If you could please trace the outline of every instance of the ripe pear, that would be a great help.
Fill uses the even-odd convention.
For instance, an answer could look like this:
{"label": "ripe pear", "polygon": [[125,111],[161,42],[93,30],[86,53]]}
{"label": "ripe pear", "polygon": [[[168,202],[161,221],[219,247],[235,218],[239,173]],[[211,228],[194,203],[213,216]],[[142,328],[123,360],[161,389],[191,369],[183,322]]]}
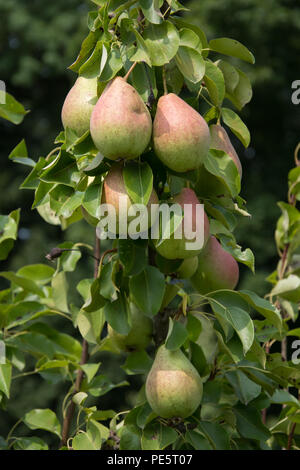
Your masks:
{"label": "ripe pear", "polygon": [[[211,143],[211,148],[223,151],[229,155],[235,164],[239,173],[242,179],[242,166],[238,156],[232,144],[226,131],[222,126],[218,125],[210,125]],[[208,172],[203,165],[198,171],[197,192],[203,196],[210,196],[214,195],[219,196],[228,194],[228,190],[217,177]]]}
{"label": "ripe pear", "polygon": [[236,261],[228,252],[224,250],[219,242],[215,237],[211,236],[206,246],[198,258],[199,265],[197,271],[191,279],[191,283],[197,291],[203,295],[221,289],[227,289],[234,290],[239,280],[239,267]]}
{"label": "ripe pear", "polygon": [[115,346],[121,351],[127,352],[140,351],[146,348],[150,343],[152,339],[153,329],[153,323],[150,318],[144,315],[135,305],[131,303],[130,305],[131,323],[131,328],[130,332],[126,335],[119,334],[108,324],[108,334],[112,341]]}
{"label": "ripe pear", "polygon": [[186,418],[192,415],[200,405],[202,399],[203,387],[200,376],[195,368],[181,350],[170,351],[163,344],[158,350],[153,364],[146,381],[146,397],[153,411],[163,418],[170,418],[177,417]]}
{"label": "ripe pear", "polygon": [[83,77],[78,77],[74,85],[69,92],[64,102],[61,115],[64,128],[70,128],[79,136],[83,135],[90,127],[90,120],[93,109],[97,100],[97,78],[88,79]]}
{"label": "ripe pear", "polygon": [[200,114],[175,94],[171,93],[164,96],[159,99],[153,127],[153,135],[154,149],[156,154],[159,158],[167,167],[176,172],[185,172],[199,168],[208,153],[210,146],[210,134],[208,126],[206,122]]}
{"label": "ripe pear", "polygon": [[[170,259],[182,259],[191,258],[198,255],[202,250],[206,243],[209,237],[209,219],[204,211],[204,221],[203,226],[197,227],[196,210],[196,206],[200,204],[200,203],[194,191],[188,188],[184,188],[178,195],[174,197],[173,202],[175,204],[179,204],[183,210],[183,219],[179,226],[171,236],[160,243],[160,240],[155,240],[154,243],[159,254],[165,258]],[[192,206],[192,217],[191,226],[194,233],[197,229],[197,237],[200,236],[200,230],[203,230],[203,245],[196,249],[187,248],[186,244],[195,242],[196,237],[192,240],[186,239],[184,235],[184,224],[186,221],[184,214],[184,205],[189,204]],[[182,235],[181,239],[174,238],[180,233],[182,229]]]}
{"label": "ripe pear", "polygon": [[[121,201],[124,197],[124,207],[127,207],[127,213],[132,204],[131,200],[127,193],[126,188],[124,181],[123,174],[124,162],[118,162],[113,165],[104,180],[102,198],[102,203],[111,204],[115,208],[116,214],[116,220],[117,224],[116,229],[116,233],[121,233],[119,225],[120,210],[119,210],[122,206]],[[158,204],[159,201],[155,190],[153,189],[147,206],[148,212],[148,227],[152,224],[151,216],[151,204]],[[132,217],[128,216],[128,224],[132,219]]]}
{"label": "ripe pear", "polygon": [[149,111],[137,91],[121,77],[117,77],[106,86],[92,113],[90,129],[92,138],[96,146],[104,157],[112,160],[123,159],[134,159],[141,155],[147,147],[150,141],[152,132],[152,120]]}
{"label": "ripe pear", "polygon": [[191,258],[189,258],[184,260],[177,271],[178,277],[181,279],[188,279],[192,277],[195,273],[197,271],[198,265],[198,258],[199,257],[195,256]]}

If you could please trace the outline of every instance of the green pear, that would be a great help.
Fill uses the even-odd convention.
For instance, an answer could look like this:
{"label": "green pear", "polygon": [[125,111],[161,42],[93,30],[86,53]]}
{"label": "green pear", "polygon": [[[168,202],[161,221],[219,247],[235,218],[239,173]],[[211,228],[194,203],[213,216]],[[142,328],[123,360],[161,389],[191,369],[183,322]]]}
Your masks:
{"label": "green pear", "polygon": [[[123,176],[124,162],[118,162],[113,165],[104,180],[103,187],[102,199],[102,203],[110,204],[115,208],[116,216],[116,233],[120,234],[121,233],[119,225],[120,210],[120,206],[122,207],[121,199],[124,198],[124,207],[126,207],[127,213],[132,205],[132,201],[128,195],[126,189]],[[148,211],[148,227],[152,225],[151,214],[151,204],[156,204],[157,205],[159,201],[156,193],[153,188],[147,207]],[[134,218],[128,216],[128,223]]]}
{"label": "green pear", "polygon": [[[241,178],[242,178],[242,166],[239,158],[232,144],[226,131],[221,125],[217,125],[210,126],[211,142],[211,149],[221,150],[228,154],[231,158],[235,164],[237,168]],[[203,196],[213,196],[228,195],[228,190],[217,177],[208,172],[203,165],[198,171],[198,175],[196,189],[197,187],[197,193]]]}
{"label": "green pear", "polygon": [[137,91],[121,77],[117,77],[106,86],[92,113],[90,129],[92,138],[96,146],[104,157],[112,160],[123,159],[133,159],[139,157],[145,150],[150,142],[152,131],[152,121],[151,116],[146,106]]}
{"label": "green pear", "polygon": [[198,265],[198,258],[199,257],[195,256],[194,257],[185,259],[182,263],[177,271],[178,277],[181,279],[188,279],[192,277],[195,273],[197,271]]}
{"label": "green pear", "polygon": [[153,411],[163,418],[170,418],[177,417],[186,418],[192,415],[200,405],[202,399],[203,387],[200,376],[195,368],[181,350],[170,351],[163,344],[158,350],[153,364],[146,381],[146,397]]}
{"label": "green pear", "polygon": [[191,280],[192,285],[199,293],[204,294],[222,289],[227,289],[234,290],[239,280],[239,267],[236,261],[228,252],[224,250],[219,242],[215,237],[211,236],[204,249],[198,258],[198,268]]}
{"label": "green pear", "polygon": [[167,167],[176,172],[185,172],[199,168],[208,153],[210,146],[210,135],[208,125],[201,115],[183,100],[173,93],[164,96],[159,99],[153,127],[153,137],[154,149],[157,156]]}
{"label": "green pear", "polygon": [[82,77],[78,77],[74,85],[69,92],[64,102],[61,115],[64,128],[70,128],[79,136],[83,135],[90,127],[90,120],[93,109],[97,100],[97,78],[89,79]]}
{"label": "green pear", "polygon": [[153,323],[150,318],[144,315],[134,304],[130,304],[131,326],[130,332],[126,335],[119,334],[108,324],[108,334],[111,339],[113,344],[121,351],[127,352],[140,351],[146,348],[150,343],[152,339],[153,327]]}
{"label": "green pear", "polygon": [[[191,258],[198,255],[202,250],[206,243],[209,237],[209,219],[204,211],[204,227],[198,227],[198,232],[203,229],[204,241],[203,245],[198,249],[191,249],[187,248],[186,244],[195,242],[197,236],[192,240],[187,240],[184,235],[184,225],[185,221],[184,210],[184,205],[188,204],[192,205],[192,219],[191,224],[193,232],[196,232],[197,227],[196,218],[196,206],[200,203],[194,191],[188,188],[183,188],[181,192],[173,199],[173,204],[179,204],[183,210],[183,220],[172,235],[164,240],[155,240],[154,243],[158,253],[165,258],[170,259],[182,259]],[[180,229],[182,232],[182,238],[176,238],[180,233]]]}

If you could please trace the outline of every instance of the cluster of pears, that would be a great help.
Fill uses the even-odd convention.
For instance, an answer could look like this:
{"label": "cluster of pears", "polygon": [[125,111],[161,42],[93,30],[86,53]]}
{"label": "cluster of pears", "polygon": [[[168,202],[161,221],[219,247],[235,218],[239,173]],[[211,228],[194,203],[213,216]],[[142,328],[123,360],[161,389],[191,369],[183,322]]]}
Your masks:
{"label": "cluster of pears", "polygon": [[[128,160],[136,159],[146,151],[152,138],[154,152],[165,166],[178,174],[194,170],[198,173],[197,193],[208,192],[213,195],[220,195],[225,190],[212,175],[206,171],[203,162],[210,148],[224,151],[233,161],[242,177],[242,169],[240,161],[224,128],[218,124],[209,127],[203,117],[183,100],[173,93],[166,94],[159,99],[155,118],[153,122],[149,111],[139,94],[124,78],[118,76],[107,84],[99,99],[97,80],[79,77],[67,96],[62,111],[62,121],[65,128],[71,128],[79,137],[89,130],[96,147],[104,157],[114,162],[104,180],[102,201],[114,205],[118,216],[120,196],[124,198],[128,210],[132,204],[126,190],[123,174],[124,166]],[[157,352],[156,357],[146,382],[146,396],[153,410],[160,416],[165,418],[180,417],[185,418],[193,414],[201,403],[203,388],[201,379],[196,369],[181,350],[172,351],[161,345]],[[204,244],[200,249],[190,250],[186,249],[186,243],[194,240],[177,239],[176,230],[169,239],[154,242],[157,252],[166,259],[181,259],[182,262],[176,275],[182,279],[189,279],[196,290],[203,294],[220,289],[234,289],[238,283],[239,271],[237,262],[221,245],[215,237],[210,235],[209,219],[204,211],[203,224]],[[151,343],[153,332],[153,322],[132,303],[130,307],[131,329],[127,335],[121,335],[108,326],[108,334],[115,347],[121,351],[129,352],[143,350]],[[199,203],[196,193],[191,189],[185,188],[172,200],[183,208],[186,203],[192,206],[192,231],[196,230],[196,208]],[[153,188],[148,205],[149,215],[151,205],[160,203],[158,197]],[[185,215],[183,210],[183,220],[177,230],[182,230]]]}

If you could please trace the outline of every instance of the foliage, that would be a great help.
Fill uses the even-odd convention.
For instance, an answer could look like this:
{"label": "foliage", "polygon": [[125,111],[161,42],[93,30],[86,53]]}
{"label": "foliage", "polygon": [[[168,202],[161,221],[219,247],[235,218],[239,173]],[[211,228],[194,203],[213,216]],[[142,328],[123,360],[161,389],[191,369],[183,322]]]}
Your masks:
{"label": "foliage", "polygon": [[[298,198],[298,168],[290,172],[290,204],[279,204],[283,213],[276,232],[278,247],[283,254],[278,270],[270,278],[275,285],[270,297],[276,297],[274,304],[247,290],[236,291],[220,290],[205,296],[193,293],[190,286],[176,279],[172,265],[168,270],[166,259],[156,263],[152,245],[139,240],[115,240],[112,247],[99,257],[99,250],[95,250],[96,262],[95,276],[81,280],[76,287],[82,303],[71,302],[68,283],[69,275],[76,270],[78,261],[91,247],[71,242],[62,244],[49,254],[48,259],[56,262],[56,268],[43,264],[25,266],[16,271],[5,271],[0,273],[9,283],[9,288],[0,292],[0,338],[6,349],[6,362],[0,365],[1,406],[5,408],[10,396],[10,383],[21,375],[38,374],[49,383],[66,382],[69,389],[64,401],[62,423],[52,409],[34,409],[21,416],[19,420],[31,430],[41,429],[56,435],[62,448],[70,447],[76,450],[126,449],[269,449],[298,447],[299,431],[297,427],[300,403],[292,391],[300,386],[300,370],[285,357],[269,351],[272,344],[298,332],[289,331],[288,321],[297,319],[300,284],[297,273],[297,235],[299,215],[295,205]],[[185,22],[180,14],[185,8],[176,1],[94,1],[96,9],[88,14],[89,32],[71,69],[84,77],[98,77],[100,89],[118,74],[123,76],[137,62],[129,79],[155,115],[156,101],[165,87],[181,95],[196,109],[200,109],[208,123],[223,122],[247,148],[250,142],[250,133],[238,114],[253,96],[250,81],[230,57],[253,64],[254,56],[244,45],[234,39],[218,38],[208,41],[203,30]],[[202,377],[204,394],[201,407],[186,420],[164,420],[151,411],[142,387],[133,409],[127,410],[108,410],[89,405],[89,398],[102,396],[117,387],[128,386],[128,381],[113,383],[101,371],[98,352],[117,353],[107,333],[107,324],[123,335],[130,330],[130,301],[136,304],[156,324],[155,345],[164,342],[171,351],[182,348]],[[103,179],[110,166],[110,160],[100,158],[88,132],[79,137],[68,128],[55,139],[55,148],[36,162],[29,158],[25,142],[19,143],[10,155],[11,159],[30,167],[30,172],[21,187],[35,191],[33,207],[47,223],[60,226],[62,230],[84,219],[93,231],[97,222]],[[251,250],[240,248],[233,233],[241,218],[249,216],[240,193],[241,186],[237,170],[228,165],[228,155],[212,150],[204,163],[208,173],[222,185],[226,197],[202,196],[214,233],[236,260],[254,270],[254,257]],[[175,174],[162,167],[151,148],[147,150],[136,164],[126,169],[126,189],[133,201],[147,200],[154,186],[162,201],[175,194],[184,184],[197,189],[195,174]],[[153,350],[129,352],[122,367],[128,375],[147,374],[153,361]],[[2,217],[1,256],[7,255],[15,238],[18,216],[16,212]],[[19,449],[47,449],[47,444],[37,436],[14,437],[14,427],[3,445]],[[269,425],[261,412],[274,404],[285,405],[276,423]],[[72,334],[66,334],[50,326],[47,317],[58,316],[72,326]],[[82,420],[69,441],[66,427],[75,409]],[[143,185],[137,184],[137,170],[143,175]],[[26,366],[29,356],[34,365],[29,371]],[[83,344],[77,338],[77,330],[83,338]]]}

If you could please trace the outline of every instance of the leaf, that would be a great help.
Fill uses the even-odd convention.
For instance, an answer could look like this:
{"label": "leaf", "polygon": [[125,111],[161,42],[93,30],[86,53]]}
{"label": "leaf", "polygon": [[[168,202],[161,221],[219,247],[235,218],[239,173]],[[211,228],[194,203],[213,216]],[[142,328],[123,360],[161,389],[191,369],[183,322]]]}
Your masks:
{"label": "leaf", "polygon": [[183,28],[179,31],[180,37],[180,46],[184,46],[197,50],[201,53],[202,45],[200,37],[191,29],[189,28]]}
{"label": "leaf", "polygon": [[140,0],[141,9],[142,9],[144,15],[149,22],[155,24],[160,24],[162,21],[162,15],[157,5],[157,0]]}
{"label": "leaf", "polygon": [[279,280],[271,292],[271,295],[276,295],[293,302],[298,303],[300,300],[300,279],[298,276],[291,274],[285,279]]}
{"label": "leaf", "polygon": [[136,351],[129,354],[128,355],[126,360],[124,364],[121,366],[124,371],[129,375],[136,374],[143,374],[148,373],[151,367],[153,362],[145,350],[141,351]]}
{"label": "leaf", "polygon": [[19,276],[30,279],[39,284],[45,285],[45,284],[49,283],[53,276],[55,272],[55,270],[51,267],[47,265],[40,264],[36,264],[34,265],[28,265],[23,267],[18,270],[16,274]]}
{"label": "leaf", "polygon": [[185,438],[190,445],[196,450],[212,450],[212,447],[206,437],[196,430],[190,430],[186,432]]}
{"label": "leaf", "polygon": [[89,214],[93,218],[97,219],[98,211],[101,200],[102,194],[102,185],[103,184],[98,181],[94,181],[91,185],[89,185],[86,191],[85,191],[83,199],[82,204],[84,208]]}
{"label": "leaf", "polygon": [[13,96],[8,93],[5,94],[5,99],[0,101],[0,117],[1,117],[15,124],[20,124],[23,120],[25,116],[28,112],[25,109]]}
{"label": "leaf", "polygon": [[20,217],[20,209],[11,212],[8,216],[0,215],[0,260],[6,259],[8,255],[13,248],[14,242],[17,238],[18,234],[18,228]]}
{"label": "leaf", "polygon": [[142,436],[141,442],[142,446],[142,450],[163,450],[170,445],[175,442],[178,436],[176,431],[169,427],[167,427],[160,423],[150,423],[144,430]]}
{"label": "leaf", "polygon": [[245,73],[238,69],[236,69],[237,75],[238,73],[239,80],[238,84],[232,94],[228,93],[228,97],[239,110],[241,110],[245,105],[251,101],[253,93],[251,83],[249,79]]}
{"label": "leaf", "polygon": [[33,281],[24,277],[19,276],[12,272],[0,272],[0,277],[2,277],[10,281],[18,286],[22,288],[26,291],[34,293],[38,295],[39,296],[44,297],[44,293],[41,287],[40,287]]}
{"label": "leaf", "polygon": [[184,325],[178,321],[173,321],[172,318],[169,318],[169,328],[168,335],[166,339],[166,348],[172,351],[178,350],[185,342],[186,341],[188,337],[188,333]]}
{"label": "leaf", "polygon": [[217,106],[221,106],[225,97],[225,84],[224,77],[220,69],[216,65],[209,61],[205,61],[205,72],[204,81],[209,93],[211,99],[213,104]]}
{"label": "leaf", "polygon": [[84,76],[86,78],[94,78],[98,76],[99,76],[100,70],[100,64],[102,53],[103,42],[100,39],[96,44],[94,49],[91,55],[79,69],[79,74],[80,76]]}
{"label": "leaf", "polygon": [[217,177],[222,183],[229,192],[232,197],[236,197],[240,192],[241,188],[241,184],[239,174],[236,166],[233,161],[231,157],[222,151],[213,149],[211,149],[208,154],[204,161],[204,165],[207,171]]}
{"label": "leaf", "polygon": [[31,167],[35,167],[36,163],[35,161],[30,158],[28,158],[28,154],[26,144],[24,138],[13,150],[10,154],[8,158],[14,162],[17,163],[23,164]]}
{"label": "leaf", "polygon": [[103,82],[107,82],[115,77],[115,76],[123,67],[123,63],[121,57],[120,50],[118,46],[113,46],[110,51],[108,55],[107,59],[103,68],[101,71],[99,79]]}
{"label": "leaf", "polygon": [[214,39],[209,42],[209,46],[210,50],[226,55],[238,58],[249,63],[253,64],[255,63],[255,59],[252,53],[242,44],[236,40],[228,38],[217,38],[219,39]]}
{"label": "leaf", "polygon": [[180,71],[184,77],[194,84],[199,83],[205,75],[205,63],[201,53],[196,50],[186,46],[180,46],[177,53],[175,57],[175,61]]}
{"label": "leaf", "polygon": [[239,139],[247,149],[248,145],[249,147],[251,137],[249,131],[246,126],[241,119],[235,112],[228,108],[222,108],[222,117],[225,123]]}
{"label": "leaf", "polygon": [[51,286],[52,284],[52,294],[55,305],[58,309],[64,312],[69,312],[68,301],[67,296],[68,286],[65,274],[64,272],[60,272],[55,275],[52,279]]}
{"label": "leaf", "polygon": [[98,371],[99,367],[100,367],[101,363],[93,364],[89,363],[89,364],[82,365],[81,368],[84,372],[87,378],[88,384],[92,380]]}
{"label": "leaf", "polygon": [[136,451],[137,450],[141,450],[141,430],[136,426],[132,424],[128,424],[123,426],[121,431],[120,442],[120,450],[132,450]]}
{"label": "leaf", "polygon": [[41,439],[37,437],[25,437],[23,438],[16,438],[13,445],[14,450],[36,451],[47,450],[49,450],[47,443],[46,443]]}
{"label": "leaf", "polygon": [[76,161],[66,152],[62,150],[59,154],[44,170],[41,174],[40,177],[41,180],[49,183],[59,183],[63,184],[67,186],[75,187],[80,181],[81,175],[77,168]]}
{"label": "leaf", "polygon": [[130,329],[129,320],[129,311],[127,301],[124,296],[120,296],[116,301],[112,302],[107,302],[104,308],[104,312],[106,320],[115,331],[123,335],[129,334]]}
{"label": "leaf", "polygon": [[55,414],[52,410],[48,409],[34,409],[27,413],[26,414],[23,420],[28,427],[33,430],[38,429],[42,429],[50,432],[57,435],[59,437],[61,437],[61,426]]}
{"label": "leaf", "polygon": [[87,313],[81,310],[78,315],[76,321],[78,327],[81,334],[88,342],[93,344],[97,344],[100,339],[101,333],[105,322],[103,309],[99,309],[89,313]]}
{"label": "leaf", "polygon": [[132,32],[133,32],[136,38],[137,48],[136,46],[135,52],[131,55],[130,53],[130,61],[133,62],[142,62],[146,63],[151,69],[151,65],[152,66],[148,48],[146,43],[144,39],[141,35],[136,29],[132,28]]}
{"label": "leaf", "polygon": [[145,269],[148,263],[148,247],[147,243],[143,240],[139,240],[135,241],[129,239],[125,240],[119,239],[118,244],[118,252],[120,261],[126,270],[124,272],[126,276],[132,275],[136,275],[140,273]]}
{"label": "leaf", "polygon": [[9,399],[10,397],[10,389],[12,373],[12,365],[10,364],[1,364],[0,362],[0,391],[4,393]]}
{"label": "leaf", "polygon": [[152,65],[157,66],[161,66],[169,62],[176,54],[178,50],[180,41],[179,34],[174,25],[168,21],[164,21],[162,24],[158,25],[149,24],[144,31],[144,39],[151,59]]}
{"label": "leaf", "polygon": [[222,72],[225,80],[226,90],[229,94],[233,94],[239,82],[239,75],[237,69],[231,64],[223,60],[219,60],[215,63]]}
{"label": "leaf", "polygon": [[261,387],[254,382],[249,379],[243,372],[238,370],[234,371],[226,372],[225,375],[227,379],[234,389],[237,396],[242,403],[246,405],[260,395],[261,391]]}
{"label": "leaf", "polygon": [[248,303],[253,308],[262,315],[272,324],[274,324],[280,331],[282,328],[282,319],[280,313],[270,302],[265,299],[261,298],[254,293],[246,290],[239,291],[239,295],[245,299]]}
{"label": "leaf", "polygon": [[75,72],[79,72],[80,68],[91,55],[99,38],[101,34],[99,30],[94,31],[96,32],[90,32],[83,42],[81,46],[81,49],[77,58],[75,62],[70,66],[69,65],[69,69]]}
{"label": "leaf", "polygon": [[148,316],[155,316],[159,311],[163,300],[165,289],[165,279],[163,274],[156,268],[152,266],[147,266],[147,268],[137,275],[130,278],[129,283],[129,287],[133,300],[140,309]]}
{"label": "leaf", "polygon": [[260,440],[267,441],[271,436],[269,430],[262,424],[260,412],[257,409],[250,406],[238,405],[233,408],[233,411],[236,417],[237,421],[237,427],[238,431],[244,438],[249,439]]}
{"label": "leaf", "polygon": [[88,387],[88,392],[95,397],[99,397],[104,395],[113,389],[129,385],[129,383],[125,381],[119,382],[121,383],[114,384],[104,375],[97,375],[91,382]]}
{"label": "leaf", "polygon": [[276,390],[274,394],[270,397],[271,402],[277,404],[283,404],[291,406],[300,409],[300,403],[298,399],[287,391],[285,390]]}
{"label": "leaf", "polygon": [[85,432],[80,431],[73,439],[72,442],[72,448],[75,450],[80,451],[87,450],[91,450],[95,451],[96,450],[100,450],[100,447],[95,446],[89,434]]}
{"label": "leaf", "polygon": [[142,163],[132,162],[128,162],[123,171],[123,176],[126,190],[130,198],[134,204],[142,204],[147,206],[153,189],[153,175],[151,167],[146,162]]}
{"label": "leaf", "polygon": [[198,427],[199,431],[201,431],[207,438],[214,449],[219,450],[230,450],[229,437],[225,429],[220,425],[216,423],[212,423],[207,421],[201,421]]}

